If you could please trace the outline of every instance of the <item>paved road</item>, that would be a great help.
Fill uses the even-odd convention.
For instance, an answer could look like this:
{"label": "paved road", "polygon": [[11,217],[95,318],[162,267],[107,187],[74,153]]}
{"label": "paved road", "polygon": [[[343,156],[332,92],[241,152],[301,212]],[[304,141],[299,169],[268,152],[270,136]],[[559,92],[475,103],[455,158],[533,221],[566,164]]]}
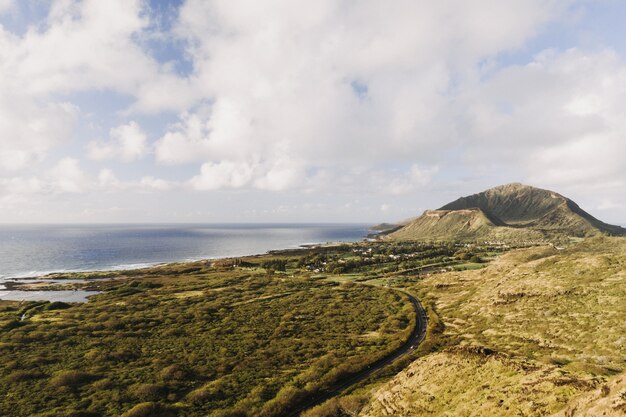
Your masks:
{"label": "paved road", "polygon": [[286,417],[298,417],[301,413],[338,395],[352,386],[361,382],[366,379],[375,372],[383,368],[412,351],[422,342],[426,334],[427,316],[419,300],[407,292],[401,290],[395,289],[395,291],[401,292],[409,297],[414,309],[416,317],[416,325],[411,335],[405,344],[395,351],[373,363],[365,369],[359,372],[341,380],[336,383],[328,390],[315,394],[308,398],[290,412]]}

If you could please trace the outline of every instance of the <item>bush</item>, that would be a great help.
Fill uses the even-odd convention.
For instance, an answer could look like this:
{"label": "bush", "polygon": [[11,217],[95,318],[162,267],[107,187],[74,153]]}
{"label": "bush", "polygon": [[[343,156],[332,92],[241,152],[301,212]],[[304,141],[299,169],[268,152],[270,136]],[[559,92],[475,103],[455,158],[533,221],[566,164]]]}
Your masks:
{"label": "bush", "polygon": [[140,400],[147,401],[156,401],[166,396],[167,390],[165,386],[161,384],[139,384],[132,387],[131,390],[132,395]]}
{"label": "bush", "polygon": [[220,400],[226,398],[222,382],[218,381],[211,382],[199,388],[192,391],[187,395],[187,399],[191,402],[195,404],[201,403],[209,401]]}
{"label": "bush", "polygon": [[275,398],[267,402],[258,415],[262,417],[271,417],[284,415],[288,410],[304,398],[308,394],[305,390],[290,386],[284,386],[278,393]]}
{"label": "bush", "polygon": [[282,271],[281,272],[286,270],[287,261],[283,259],[273,259],[261,263],[262,268],[269,270],[280,271]]}
{"label": "bush", "polygon": [[43,377],[43,374],[39,373],[40,372],[21,370],[16,371],[12,372],[7,376],[7,380],[12,383],[26,381],[36,379]]}
{"label": "bush", "polygon": [[145,402],[136,405],[129,410],[122,414],[120,417],[165,417],[171,415],[171,409],[163,407],[158,404],[151,402]]}
{"label": "bush", "polygon": [[359,395],[351,395],[344,397],[334,398],[325,402],[322,404],[304,412],[303,417],[331,417],[356,416],[368,401],[367,397]]}
{"label": "bush", "polygon": [[218,410],[214,412],[213,412],[208,416],[210,417],[247,417],[248,415],[246,412],[237,410]]}
{"label": "bush", "polygon": [[475,263],[481,263],[484,261],[477,255],[472,255],[469,259],[470,262]]}
{"label": "bush", "polygon": [[71,370],[72,371],[63,371],[55,375],[50,381],[50,385],[54,387],[60,388],[64,387],[72,389],[75,389],[84,384],[87,383],[93,379],[93,376],[89,374],[83,372]]}
{"label": "bush", "polygon": [[4,331],[5,330],[11,330],[20,327],[26,323],[21,322],[17,320],[12,320],[8,322],[2,327]]}
{"label": "bush", "polygon": [[178,365],[170,365],[162,370],[160,373],[161,378],[165,381],[178,381],[186,379],[188,375],[188,373],[185,369]]}
{"label": "bush", "polygon": [[50,304],[46,305],[44,309],[47,310],[57,310],[66,309],[71,307],[71,305],[67,303],[59,301],[54,301],[56,302],[51,302]]}
{"label": "bush", "polygon": [[72,411],[67,414],[63,416],[66,417],[99,417],[102,415],[98,413],[97,412],[85,411]]}

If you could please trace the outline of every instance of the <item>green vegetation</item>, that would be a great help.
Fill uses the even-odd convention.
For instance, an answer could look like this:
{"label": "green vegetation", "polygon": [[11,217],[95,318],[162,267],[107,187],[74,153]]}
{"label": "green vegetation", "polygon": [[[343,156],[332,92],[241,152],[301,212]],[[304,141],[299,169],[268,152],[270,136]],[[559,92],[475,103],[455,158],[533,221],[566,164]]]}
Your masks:
{"label": "green vegetation", "polygon": [[574,202],[554,192],[520,184],[507,184],[473,195],[460,198],[436,210],[430,210],[390,235],[386,238],[394,240],[432,240],[534,242],[550,242],[560,244],[567,243],[571,237],[587,237],[601,234],[618,235],[626,235],[626,229],[604,223],[584,211]]}
{"label": "green vegetation", "polygon": [[0,416],[66,416],[70,415],[145,416],[151,415],[218,416],[279,416],[307,394],[323,389],[342,377],[358,370],[399,347],[411,332],[413,311],[405,295],[386,289],[314,279],[306,269],[297,267],[298,257],[286,255],[216,262],[213,266],[203,262],[121,272],[98,284],[105,291],[84,304],[2,302],[0,310],[0,367],[4,371],[0,383],[0,397],[11,400],[0,401]]}

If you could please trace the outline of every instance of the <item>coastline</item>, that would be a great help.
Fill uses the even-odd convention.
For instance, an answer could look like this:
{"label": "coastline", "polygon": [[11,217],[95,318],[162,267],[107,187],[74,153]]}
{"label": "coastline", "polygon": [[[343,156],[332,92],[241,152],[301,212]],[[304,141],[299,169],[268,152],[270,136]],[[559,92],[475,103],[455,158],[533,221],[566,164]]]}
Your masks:
{"label": "coastline", "polygon": [[36,280],[41,281],[59,279],[57,275],[70,274],[88,274],[130,271],[173,265],[182,265],[190,263],[216,261],[235,258],[249,258],[270,255],[284,251],[293,251],[310,249],[320,247],[331,247],[340,245],[357,243],[367,239],[365,237],[361,240],[349,241],[319,242],[315,243],[304,243],[297,246],[271,249],[261,253],[224,255],[213,256],[209,257],[189,258],[178,260],[117,265],[109,267],[93,269],[66,269],[43,271],[34,271],[27,273],[22,273],[15,276],[4,276],[0,275],[0,286],[10,284],[16,281],[31,280]]}
{"label": "coastline", "polygon": [[15,225],[0,227],[0,259],[4,260],[0,265],[0,284],[6,281],[47,277],[51,275],[83,273],[106,271],[123,271],[153,267],[166,264],[192,262],[210,259],[251,256],[268,253],[274,250],[292,249],[335,242],[354,242],[363,240],[370,231],[371,224],[358,223],[316,224],[309,223],[252,224],[189,224],[175,225],[171,224],[89,225]]}
{"label": "coastline", "polygon": [[154,268],[166,268],[176,266],[192,266],[199,263],[203,264],[218,262],[224,260],[240,258],[252,259],[323,247],[328,248],[361,242],[370,239],[364,236],[360,240],[344,241],[311,242],[275,249],[271,249],[261,253],[239,255],[217,256],[208,258],[192,259],[187,258],[179,261],[146,263],[137,263],[117,266],[107,269],[51,271],[35,275],[27,274],[23,276],[0,278],[0,301],[44,301],[89,302],[88,297],[101,293],[103,289],[97,284],[131,278],[123,272],[133,272],[132,275],[139,274],[143,271],[148,272]]}

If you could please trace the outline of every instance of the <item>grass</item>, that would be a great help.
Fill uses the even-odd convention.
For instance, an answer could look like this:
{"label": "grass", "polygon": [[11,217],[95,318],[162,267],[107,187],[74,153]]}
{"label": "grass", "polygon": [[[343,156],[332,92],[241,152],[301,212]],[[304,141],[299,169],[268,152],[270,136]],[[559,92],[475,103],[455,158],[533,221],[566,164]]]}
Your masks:
{"label": "grass", "polygon": [[[373,417],[387,415],[390,408],[400,415],[413,416],[437,415],[496,416],[544,416],[565,409],[577,398],[624,374],[624,324],[626,320],[626,239],[602,237],[584,240],[562,251],[549,247],[539,247],[513,251],[497,259],[485,269],[444,273],[428,276],[406,287],[430,303],[440,318],[442,331],[436,336],[437,344],[431,353],[423,356],[387,384],[383,385],[361,415]],[[624,407],[626,402],[615,397],[612,407]],[[425,344],[433,343],[430,337]]]}
{"label": "grass", "polygon": [[[330,282],[312,278],[303,273],[293,277],[285,273],[195,263],[115,273],[116,280],[100,283],[106,291],[84,304],[28,303],[3,302],[0,311],[0,367],[5,371],[0,383],[0,397],[11,399],[0,403],[0,416],[42,416],[87,413],[110,416],[175,415],[194,416],[219,415],[280,415],[302,396],[324,388],[343,375],[356,371],[396,348],[408,337],[411,311],[407,298],[386,289]],[[18,320],[22,313],[28,313],[25,321]]]}

